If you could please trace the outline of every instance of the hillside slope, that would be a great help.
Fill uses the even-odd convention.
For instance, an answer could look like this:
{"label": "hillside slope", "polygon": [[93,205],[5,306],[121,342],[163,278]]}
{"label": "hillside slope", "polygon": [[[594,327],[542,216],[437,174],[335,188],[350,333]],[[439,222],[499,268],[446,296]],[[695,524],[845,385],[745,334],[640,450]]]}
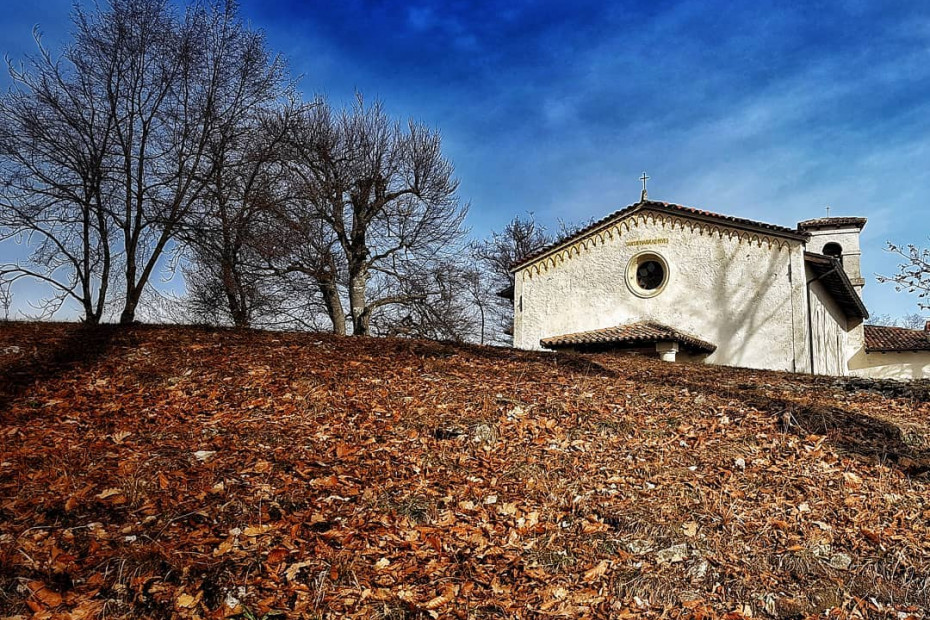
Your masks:
{"label": "hillside slope", "polygon": [[930,408],[927,385],[904,387],[624,358],[542,354],[414,341],[164,327],[82,329],[72,324],[0,324],[0,616],[72,617],[222,617],[274,611],[307,618],[718,617],[923,617],[930,604]]}

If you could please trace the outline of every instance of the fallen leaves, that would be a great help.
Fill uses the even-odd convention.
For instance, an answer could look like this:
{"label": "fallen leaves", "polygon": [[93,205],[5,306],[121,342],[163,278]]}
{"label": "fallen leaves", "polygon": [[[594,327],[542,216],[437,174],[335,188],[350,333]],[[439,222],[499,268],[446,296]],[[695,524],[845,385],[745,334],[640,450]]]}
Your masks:
{"label": "fallen leaves", "polygon": [[265,525],[251,526],[246,527],[242,531],[242,535],[248,537],[257,537],[262,535],[275,528],[272,525],[266,524]]}
{"label": "fallen leaves", "polygon": [[[62,604],[63,599],[62,596],[39,581],[31,581],[26,584],[31,593],[33,600],[37,601],[47,608],[55,608]],[[39,611],[34,608],[33,611]]]}
{"label": "fallen leaves", "polygon": [[97,498],[103,500],[122,495],[122,490],[117,488],[109,488],[96,495]]}
{"label": "fallen leaves", "polygon": [[609,562],[606,560],[602,560],[595,566],[587,571],[583,575],[583,580],[589,583],[599,579],[605,575],[609,566]]}
{"label": "fallen leaves", "polygon": [[427,601],[422,607],[426,610],[436,610],[441,608],[452,602],[455,598],[459,590],[458,586],[451,584],[447,584],[443,589],[441,594]]}
{"label": "fallen leaves", "polygon": [[182,591],[176,598],[176,604],[178,608],[185,609],[192,609],[196,607],[202,598],[203,594],[200,591],[195,597]]}
{"label": "fallen leaves", "polygon": [[0,325],[0,347],[17,345],[40,353],[0,359],[0,518],[0,589],[14,614],[81,619],[117,615],[219,618],[247,612],[257,617],[278,610],[295,617],[665,617],[677,619],[876,614],[915,619],[930,602],[921,578],[930,568],[930,492],[918,472],[927,458],[930,408],[920,392],[884,394],[830,379],[700,366],[668,365],[641,359],[542,354],[401,340],[345,339],[318,335],[143,327],[94,333],[109,340],[100,357],[59,362],[60,351],[87,349],[73,325]]}

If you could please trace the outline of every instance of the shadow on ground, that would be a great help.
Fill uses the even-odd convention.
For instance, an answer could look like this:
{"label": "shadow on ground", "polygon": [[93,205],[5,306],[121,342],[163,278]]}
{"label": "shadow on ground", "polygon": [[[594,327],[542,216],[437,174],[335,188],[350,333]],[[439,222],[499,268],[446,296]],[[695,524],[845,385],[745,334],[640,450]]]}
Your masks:
{"label": "shadow on ground", "polygon": [[[893,397],[906,398],[915,404],[926,401],[927,390],[922,387],[872,385],[861,381],[826,377],[783,376],[778,373],[727,369],[727,373],[745,373],[740,380],[722,380],[720,369],[683,363],[671,372],[635,372],[629,378],[670,388],[686,388],[692,395],[705,394],[741,401],[747,406],[770,415],[781,431],[794,433],[801,436],[822,435],[842,453],[887,462],[910,476],[925,476],[930,474],[930,438],[919,432],[913,432],[885,420],[824,402],[814,402],[817,395],[838,390],[848,391],[871,388],[889,398]],[[772,393],[779,389],[777,383],[787,381],[797,388],[796,395],[777,396]],[[772,383],[765,382],[771,377]]]}
{"label": "shadow on ground", "polygon": [[[14,354],[8,353],[0,358],[0,416],[5,415],[13,402],[24,394],[31,386],[56,379],[76,368],[91,365],[106,356],[120,330],[120,326],[55,325],[46,328],[61,331],[59,336],[42,341],[41,348],[31,342],[20,345],[10,344],[19,348],[19,352]],[[36,329],[46,327],[39,324]]]}
{"label": "shadow on ground", "polygon": [[384,348],[389,342],[394,346],[396,351],[426,357],[441,359],[465,354],[474,359],[505,362],[523,362],[536,363],[588,375],[596,375],[612,378],[619,376],[615,371],[603,365],[592,356],[579,353],[563,352],[517,350],[513,348],[441,341],[409,340],[397,338],[393,339],[380,339]]}

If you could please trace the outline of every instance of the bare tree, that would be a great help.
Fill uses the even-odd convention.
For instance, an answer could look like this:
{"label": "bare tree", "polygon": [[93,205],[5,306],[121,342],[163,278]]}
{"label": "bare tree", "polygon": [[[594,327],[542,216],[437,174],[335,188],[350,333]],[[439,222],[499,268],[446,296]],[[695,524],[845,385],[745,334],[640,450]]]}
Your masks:
{"label": "bare tree", "polygon": [[[514,277],[509,270],[512,266],[539,249],[553,242],[553,238],[536,220],[531,212],[527,217],[516,216],[499,232],[493,231],[488,238],[473,244],[472,250],[479,264],[483,266],[488,282],[485,287],[486,291],[493,291],[492,303],[488,301],[482,306],[485,310],[494,309],[496,330],[491,336],[492,341],[504,341],[503,337],[512,334]],[[562,229],[567,229],[563,222]],[[487,299],[488,293],[483,293]]]}
{"label": "bare tree", "polygon": [[414,337],[461,342],[481,340],[482,334],[481,315],[470,294],[471,271],[465,261],[455,258],[422,264],[415,274],[412,269],[406,273],[406,277],[391,283],[399,288],[391,291],[392,296],[408,298],[407,302],[386,307],[372,317],[371,331],[380,335]]}
{"label": "bare tree", "polygon": [[498,340],[490,322],[495,314],[495,309],[500,306],[499,299],[494,282],[494,278],[476,263],[463,270],[461,277],[465,293],[476,314],[478,343],[484,344]]}
{"label": "bare tree", "polygon": [[[277,212],[277,224],[271,230],[275,233],[273,237],[265,240],[260,247],[270,271],[279,278],[279,288],[296,292],[303,289],[304,295],[293,295],[295,299],[302,298],[308,305],[303,309],[295,308],[287,314],[300,322],[317,323],[311,317],[321,310],[325,312],[331,329],[336,334],[343,335],[347,334],[347,320],[342,297],[347,270],[335,233],[321,217],[312,200],[294,199]],[[308,290],[316,293],[307,295]]]}
{"label": "bare tree", "polygon": [[21,69],[11,70],[16,88],[0,103],[0,169],[3,179],[0,212],[3,238],[21,240],[33,249],[29,262],[4,266],[1,272],[7,280],[29,277],[44,281],[55,290],[50,306],[72,299],[83,306],[85,321],[99,322],[107,299],[111,269],[122,271],[120,322],[133,322],[139,301],[171,242],[194,211],[209,179],[215,178],[210,149],[235,130],[280,82],[284,64],[266,54],[263,37],[243,27],[232,1],[193,4],[181,15],[168,0],[112,0],[89,11],[76,7],[73,16],[75,36],[61,61],[54,60],[44,48]]}
{"label": "bare tree", "polygon": [[924,329],[927,323],[926,319],[918,313],[911,313],[903,316],[900,323],[902,327],[909,329],[922,330]]}
{"label": "bare tree", "polygon": [[548,234],[545,228],[536,222],[533,214],[529,213],[524,219],[519,216],[514,217],[504,228],[502,232],[493,231],[488,238],[476,244],[475,249],[476,255],[490,270],[498,280],[499,285],[505,286],[513,283],[513,277],[510,271],[511,266],[543,247],[553,242],[552,236]]}
{"label": "bare tree", "polygon": [[894,317],[888,313],[872,315],[866,322],[868,325],[898,327],[902,327],[908,329],[924,330],[926,323],[925,317],[917,313],[907,314],[901,317]]}
{"label": "bare tree", "polygon": [[[301,207],[284,215],[304,241],[301,254],[283,268],[316,278],[336,333],[342,333],[347,316],[354,335],[369,335],[372,315],[389,307],[415,304],[426,299],[424,271],[453,253],[463,234],[462,223],[467,209],[457,199],[458,184],[451,163],[442,156],[439,133],[413,121],[404,125],[389,118],[379,102],[367,107],[360,96],[353,107],[336,114],[324,101],[312,109],[298,124],[290,143],[292,168],[300,185]],[[343,289],[348,300],[349,312],[344,311]]]}
{"label": "bare tree", "polygon": [[103,101],[101,85],[90,79],[82,69],[85,60],[78,46],[68,47],[61,60],[53,59],[36,34],[37,53],[18,67],[8,63],[13,87],[0,101],[0,241],[17,241],[29,247],[31,253],[24,262],[0,265],[0,280],[8,284],[22,278],[32,278],[48,285],[53,292],[41,308],[45,314],[53,314],[68,299],[80,305],[84,322],[95,324],[101,320],[105,308],[113,256],[110,243],[110,227],[106,209],[110,190],[106,183],[107,159],[114,135],[114,122]]}
{"label": "bare tree", "polygon": [[[919,300],[930,300],[930,248],[920,248],[915,245],[899,246],[889,242],[886,249],[891,252],[900,256],[905,261],[898,266],[898,273],[891,276],[877,275],[878,282],[894,284],[896,290],[900,292],[916,293]],[[922,309],[930,309],[930,301],[918,301],[918,306]]]}
{"label": "bare tree", "polygon": [[210,172],[209,146],[226,123],[235,123],[264,97],[269,83],[278,79],[279,65],[268,62],[261,37],[244,29],[232,2],[193,5],[181,16],[164,0],[111,0],[106,9],[88,13],[76,8],[76,50],[82,57],[81,72],[102,91],[113,128],[113,144],[109,159],[112,204],[108,210],[123,253],[123,304],[119,322],[132,322],[142,295],[167,248],[200,199]]}
{"label": "bare tree", "polygon": [[897,320],[888,313],[882,314],[871,314],[869,318],[864,323],[868,325],[879,326],[897,326]]}
{"label": "bare tree", "polygon": [[192,211],[179,227],[179,237],[188,262],[184,273],[194,314],[242,327],[250,325],[257,313],[268,310],[273,300],[261,284],[266,274],[262,267],[258,246],[265,237],[275,236],[266,229],[274,219],[274,211],[285,197],[284,168],[279,148],[289,129],[288,113],[276,111],[284,92],[281,70],[269,73],[268,55],[262,52],[260,39],[254,38],[251,45],[245,47],[244,60],[238,64],[241,78],[237,81],[254,80],[256,73],[265,88],[253,88],[252,100],[218,126],[208,145],[206,158],[207,168],[204,188]]}

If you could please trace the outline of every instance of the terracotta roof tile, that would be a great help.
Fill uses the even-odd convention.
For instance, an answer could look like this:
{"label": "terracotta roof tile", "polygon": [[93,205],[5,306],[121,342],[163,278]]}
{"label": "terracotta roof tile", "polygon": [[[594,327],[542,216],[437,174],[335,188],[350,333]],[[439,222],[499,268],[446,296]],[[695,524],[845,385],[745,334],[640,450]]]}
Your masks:
{"label": "terracotta roof tile", "polygon": [[924,330],[917,330],[897,327],[865,325],[865,344],[867,352],[926,351],[930,351],[930,331]]}
{"label": "terracotta roof tile", "polygon": [[767,233],[799,240],[808,240],[810,235],[795,229],[737,217],[729,216],[672,203],[653,201],[645,201],[628,206],[594,222],[528,255],[511,266],[511,272],[543,256],[572,241],[598,229],[613,221],[642,210],[648,210],[719,222],[724,225]]}
{"label": "terracotta roof tile", "polygon": [[798,223],[798,229],[802,231],[829,228],[855,228],[862,229],[867,222],[867,219],[862,217],[826,217],[802,221]]}
{"label": "terracotta roof tile", "polygon": [[676,342],[684,348],[703,353],[711,353],[717,349],[715,345],[656,322],[648,321],[643,321],[630,324],[564,335],[543,339],[539,343],[545,348],[557,348],[590,345],[617,344],[627,344],[631,345],[670,341]]}

